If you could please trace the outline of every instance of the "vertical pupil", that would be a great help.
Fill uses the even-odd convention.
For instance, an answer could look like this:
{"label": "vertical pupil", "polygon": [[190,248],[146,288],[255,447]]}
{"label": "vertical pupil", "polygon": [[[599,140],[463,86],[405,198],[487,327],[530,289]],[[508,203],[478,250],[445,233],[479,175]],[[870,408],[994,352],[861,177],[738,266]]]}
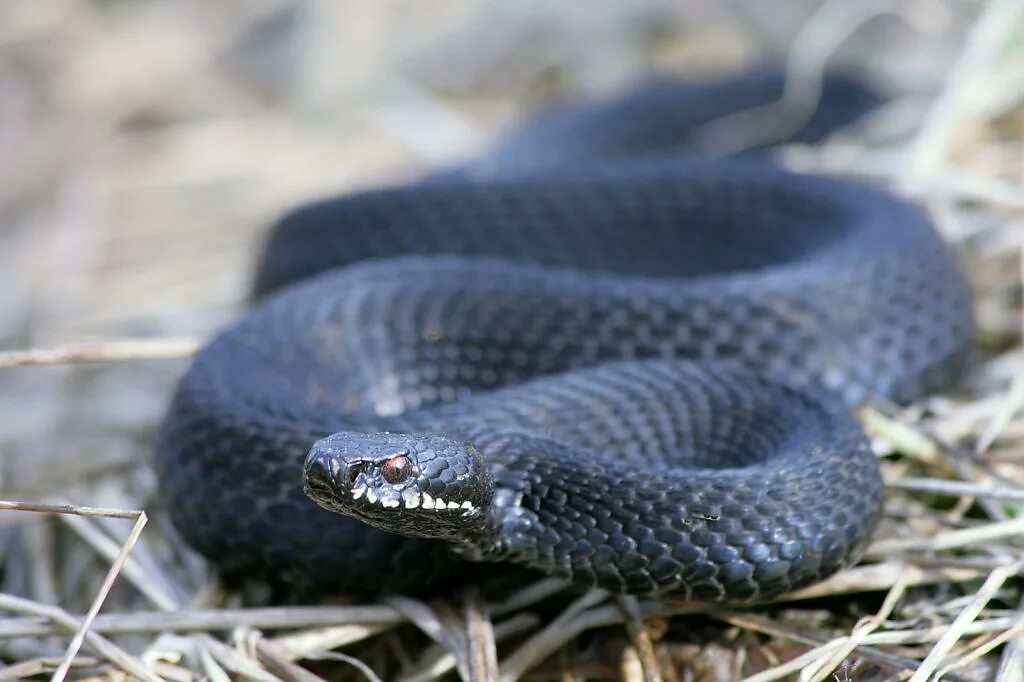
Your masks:
{"label": "vertical pupil", "polygon": [[408,475],[411,468],[411,464],[407,456],[399,455],[388,460],[383,467],[382,472],[383,478],[389,483],[394,484],[402,482]]}

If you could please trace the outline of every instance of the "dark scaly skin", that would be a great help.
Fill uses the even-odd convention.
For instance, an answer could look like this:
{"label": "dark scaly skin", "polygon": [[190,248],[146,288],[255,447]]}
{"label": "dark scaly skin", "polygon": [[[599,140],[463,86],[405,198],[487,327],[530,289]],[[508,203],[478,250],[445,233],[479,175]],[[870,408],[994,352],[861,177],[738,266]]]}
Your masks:
{"label": "dark scaly skin", "polygon": [[[380,422],[376,426],[401,433],[381,435],[338,433],[316,444],[306,463],[307,492],[327,509],[349,514],[379,528],[446,540],[461,554],[477,560],[513,562],[612,591],[707,600],[754,600],[787,591],[822,578],[849,562],[864,547],[880,509],[882,486],[873,454],[849,411],[836,400],[767,380],[739,366],[669,360],[616,362],[500,390],[472,401]],[[392,484],[382,478],[378,464],[396,455],[410,462],[410,476]],[[439,428],[443,437],[423,433]]]}
{"label": "dark scaly skin", "polygon": [[[457,578],[464,558],[517,563],[617,591],[710,599],[760,599],[820,579],[855,559],[877,520],[882,492],[877,466],[846,406],[873,394],[906,401],[949,380],[972,344],[967,287],[930,223],[917,209],[882,192],[837,180],[786,173],[761,162],[648,158],[561,165],[467,182],[454,178],[351,196],[286,221],[267,254],[306,249],[308,271],[369,258],[288,288],[266,301],[204,348],[181,383],[160,435],[158,471],[177,528],[228,575],[260,578],[298,590],[422,592]],[[311,491],[320,502],[400,532],[453,539],[455,543],[402,538],[319,508],[302,491],[303,460],[314,442],[336,432],[372,435],[330,437],[313,452],[338,456],[379,451],[381,430],[407,438],[418,491],[449,491],[459,509],[432,512],[374,508],[350,499],[347,475]],[[473,514],[464,515],[451,467],[431,464],[438,456],[466,462],[478,455],[493,489],[473,492]],[[270,264],[260,282],[286,282],[288,268]],[[356,476],[356,485],[385,487],[374,468]]]}
{"label": "dark scaly skin", "polygon": [[[597,162],[670,154],[691,150],[703,126],[735,111],[768,103],[781,95],[783,82],[780,72],[759,69],[721,80],[694,82],[655,77],[604,103],[565,106],[541,113],[499,142],[492,154],[427,178],[433,184],[448,182],[456,185],[447,191],[435,189],[428,205],[416,186],[354,196],[346,195],[312,203],[293,211],[276,226],[262,253],[253,288],[258,296],[331,268],[369,258],[405,254],[444,254],[508,256],[534,263],[590,269],[670,274],[690,271],[690,266],[676,262],[678,252],[617,255],[603,248],[611,239],[620,243],[628,233],[619,229],[581,244],[586,222],[597,228],[612,221],[594,213],[608,206],[581,201],[572,206],[580,215],[565,215],[566,197],[562,197],[558,219],[578,222],[548,237],[548,248],[528,248],[523,238],[535,238],[541,226],[520,226],[512,221],[532,216],[508,205],[516,198],[502,202],[500,188],[486,190],[490,201],[482,205],[461,199],[466,179],[482,181],[528,175],[537,178],[537,185],[546,186],[545,174],[563,175],[561,167],[585,167]],[[857,81],[834,75],[823,83],[821,103],[803,126],[783,142],[813,143],[832,131],[855,120],[878,101],[876,96]],[[652,205],[649,215],[667,215]],[[672,243],[686,243],[684,233]]]}

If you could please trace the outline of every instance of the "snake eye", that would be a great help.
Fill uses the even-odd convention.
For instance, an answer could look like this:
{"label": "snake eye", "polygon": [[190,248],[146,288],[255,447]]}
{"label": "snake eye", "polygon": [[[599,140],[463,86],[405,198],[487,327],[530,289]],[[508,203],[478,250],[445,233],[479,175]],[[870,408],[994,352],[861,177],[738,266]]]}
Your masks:
{"label": "snake eye", "polygon": [[392,456],[385,462],[381,470],[381,474],[385,481],[391,484],[397,484],[402,482],[410,475],[412,468],[412,464],[408,456],[405,453]]}

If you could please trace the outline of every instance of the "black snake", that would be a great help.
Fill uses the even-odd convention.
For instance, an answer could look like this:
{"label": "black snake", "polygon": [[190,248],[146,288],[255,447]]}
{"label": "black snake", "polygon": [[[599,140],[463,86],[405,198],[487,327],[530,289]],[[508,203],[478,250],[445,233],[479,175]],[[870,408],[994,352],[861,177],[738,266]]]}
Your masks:
{"label": "black snake", "polygon": [[[788,173],[758,158],[700,159],[681,154],[701,125],[731,111],[771,101],[781,88],[779,76],[760,71],[717,83],[653,82],[606,103],[566,109],[537,119],[482,160],[413,184],[354,194],[306,206],[283,219],[269,240],[257,278],[258,293],[276,291],[202,350],[181,382],[159,437],[158,474],[174,523],[187,540],[230,576],[257,577],[294,589],[419,592],[457,578],[475,560],[513,563],[616,591],[714,600],[763,598],[819,580],[858,557],[881,511],[882,483],[872,452],[847,406],[872,395],[907,401],[948,380],[971,346],[972,328],[967,286],[929,220],[918,209],[884,192],[835,178]],[[790,140],[811,142],[863,112],[874,98],[853,80],[830,76],[818,111]]]}

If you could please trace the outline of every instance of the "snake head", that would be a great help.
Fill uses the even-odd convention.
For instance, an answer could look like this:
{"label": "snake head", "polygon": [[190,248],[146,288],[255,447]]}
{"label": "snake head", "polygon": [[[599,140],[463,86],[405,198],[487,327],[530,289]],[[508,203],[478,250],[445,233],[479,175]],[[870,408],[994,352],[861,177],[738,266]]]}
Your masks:
{"label": "snake head", "polygon": [[482,518],[493,496],[493,482],[480,454],[472,445],[433,434],[407,434],[339,432],[315,443],[304,463],[304,492],[318,504],[328,510],[357,518],[380,529],[407,536],[457,540],[466,530],[467,520]]}

